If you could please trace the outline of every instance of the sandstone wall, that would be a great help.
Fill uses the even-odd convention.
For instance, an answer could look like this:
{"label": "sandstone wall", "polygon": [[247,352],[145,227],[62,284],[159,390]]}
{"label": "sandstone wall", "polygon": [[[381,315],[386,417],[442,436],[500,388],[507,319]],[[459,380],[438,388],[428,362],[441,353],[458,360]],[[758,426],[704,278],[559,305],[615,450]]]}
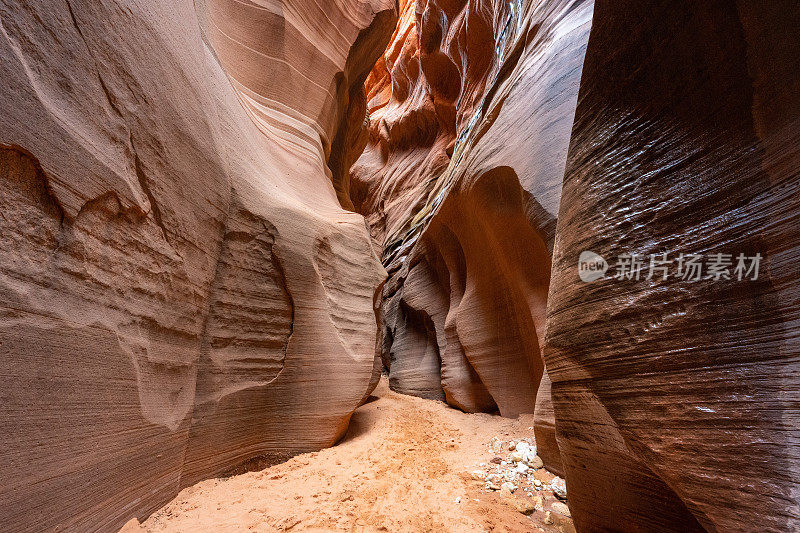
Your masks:
{"label": "sandstone wall", "polygon": [[[800,391],[798,330],[800,223],[800,74],[796,62],[800,46],[795,30],[800,18],[796,2],[776,2],[759,6],[745,2],[707,2],[617,1],[596,3],[592,32],[586,55],[559,216],[549,301],[545,356],[550,374],[559,441],[576,528],[586,531],[797,531],[800,527]],[[671,254],[733,254],[732,279],[690,281],[676,278],[676,264],[669,279],[580,282],[576,268],[578,255],[588,249],[616,262],[618,254]],[[739,281],[733,271],[738,253],[763,256],[757,281]]]}
{"label": "sandstone wall", "polygon": [[[0,0],[0,244],[0,467],[0,521],[6,530],[112,530],[134,516],[141,518],[199,479],[257,466],[334,443],[377,381],[383,356],[394,390],[446,401],[464,411],[535,412],[536,443],[548,469],[566,475],[571,513],[580,531],[791,531],[800,528],[800,347],[797,340],[800,231],[800,132],[799,13],[794,1],[671,3],[660,0],[400,0],[397,25],[394,1],[230,0]],[[587,249],[613,260],[620,254],[740,253],[763,256],[758,280],[602,280],[586,285],[577,275],[578,256]]]}
{"label": "sandstone wall", "polygon": [[[366,215],[390,276],[383,290],[383,354],[394,390],[440,399],[466,411],[535,412],[537,445],[547,468],[565,475],[574,522],[580,531],[792,531],[800,528],[800,427],[797,330],[800,173],[798,139],[800,128],[798,9],[792,1],[757,6],[744,2],[527,2],[515,3],[419,0],[401,5],[401,22],[386,53],[366,80],[371,120],[368,147],[350,172],[353,207]],[[734,254],[763,255],[758,280],[687,280],[667,279],[613,280],[614,266],[603,280],[586,285],[577,275],[580,252],[596,251],[612,262],[622,253],[649,254]]]}
{"label": "sandstone wall", "polygon": [[[445,400],[466,411],[498,411],[507,416],[533,411],[544,366],[541,354],[552,248],[562,180],[586,42],[591,24],[592,2],[431,2],[405,2],[393,40],[367,80],[370,115],[370,143],[350,172],[353,205],[367,216],[373,235],[386,249],[384,261],[391,275],[383,290],[384,360],[390,368],[390,383],[395,390]],[[548,430],[553,458],[558,459],[551,416]]]}
{"label": "sandstone wall", "polygon": [[337,1],[322,8],[315,1],[258,2],[125,0],[57,0],[19,2],[0,0],[0,189],[0,428],[0,521],[5,531],[60,529],[111,530],[133,517],[142,518],[196,480],[330,445],[343,434],[351,413],[376,384],[374,293],[385,276],[361,216],[341,210],[327,164],[335,138],[359,135],[364,115],[354,121],[350,94],[360,94],[366,74],[390,36],[396,16],[393,1]]}

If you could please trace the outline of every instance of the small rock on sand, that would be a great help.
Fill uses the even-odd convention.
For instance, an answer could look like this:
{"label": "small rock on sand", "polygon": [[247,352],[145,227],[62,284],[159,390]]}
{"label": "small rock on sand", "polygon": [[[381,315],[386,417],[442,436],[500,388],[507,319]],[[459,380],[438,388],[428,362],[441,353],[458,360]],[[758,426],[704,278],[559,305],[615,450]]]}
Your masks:
{"label": "small rock on sand", "polygon": [[530,515],[535,511],[535,507],[533,503],[526,499],[513,499],[513,507],[519,512],[525,515]]}
{"label": "small rock on sand", "polygon": [[567,505],[559,501],[557,501],[551,504],[551,509],[556,512],[567,517],[571,517],[570,511]]}
{"label": "small rock on sand", "polygon": [[501,485],[501,491],[507,492],[510,494],[514,492],[517,488],[517,486],[510,482],[506,482]]}
{"label": "small rock on sand", "polygon": [[485,488],[488,490],[492,490],[496,491],[500,489],[503,482],[503,478],[496,474],[490,474],[486,479]]}
{"label": "small rock on sand", "polygon": [[502,441],[497,437],[493,437],[489,443],[489,447],[492,452],[495,453],[500,453],[502,450]]}
{"label": "small rock on sand", "polygon": [[524,462],[529,467],[533,469],[538,469],[543,467],[543,462],[541,458],[537,455]]}
{"label": "small rock on sand", "polygon": [[567,490],[565,480],[559,477],[555,477],[551,482],[551,489],[558,498],[563,499],[567,499]]}
{"label": "small rock on sand", "polygon": [[544,501],[542,496],[540,495],[536,495],[533,499],[533,501],[535,509],[540,510],[544,510]]}

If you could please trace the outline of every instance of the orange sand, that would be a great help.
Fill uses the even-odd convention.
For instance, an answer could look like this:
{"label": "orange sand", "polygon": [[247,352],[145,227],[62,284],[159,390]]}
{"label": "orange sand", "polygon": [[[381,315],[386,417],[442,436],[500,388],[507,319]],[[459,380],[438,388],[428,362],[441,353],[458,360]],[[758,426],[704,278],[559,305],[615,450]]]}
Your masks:
{"label": "orange sand", "polygon": [[[123,528],[122,532],[225,531],[389,531],[394,532],[465,531],[574,531],[571,520],[555,512],[551,513],[552,525],[546,525],[543,510],[526,516],[513,508],[513,499],[525,499],[525,494],[518,489],[513,496],[485,490],[483,482],[472,479],[469,473],[495,457],[487,444],[495,436],[506,442],[515,438],[533,438],[533,417],[526,414],[515,420],[487,414],[464,414],[439,402],[391,393],[384,378],[371,399],[354,413],[348,433],[341,443],[329,449],[297,456],[286,462],[263,470],[225,478],[207,480],[184,490],[170,503],[155,513],[140,526],[134,519]],[[547,492],[544,499],[544,511],[556,500]]]}

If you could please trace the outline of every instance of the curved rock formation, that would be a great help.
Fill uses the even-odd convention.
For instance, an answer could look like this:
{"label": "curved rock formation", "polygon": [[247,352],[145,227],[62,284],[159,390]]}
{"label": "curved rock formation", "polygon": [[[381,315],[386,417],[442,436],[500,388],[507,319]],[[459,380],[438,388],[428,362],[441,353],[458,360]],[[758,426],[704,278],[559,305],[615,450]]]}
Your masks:
{"label": "curved rock formation", "polygon": [[[541,1],[514,3],[428,0],[402,4],[401,22],[386,53],[366,80],[371,118],[370,142],[350,173],[353,204],[372,224],[372,237],[385,246],[384,262],[391,276],[383,289],[383,350],[394,390],[440,399],[467,411],[498,410],[505,415],[535,411],[538,451],[549,469],[566,475],[571,513],[581,531],[749,531],[754,525],[772,532],[800,528],[797,302],[800,194],[797,137],[800,120],[797,23],[799,10],[790,1],[757,7],[723,1],[689,5],[658,1],[597,2],[573,2]],[[577,274],[578,257],[588,250],[612,261],[622,254],[732,254],[733,268],[738,254],[763,258],[757,280],[611,280],[614,272],[588,286]]]}
{"label": "curved rock formation", "polygon": [[[800,266],[800,81],[797,1],[676,3],[663,0],[376,0],[0,0],[0,251],[0,468],[0,521],[6,531],[113,530],[133,517],[142,518],[199,479],[252,468],[337,442],[387,366],[391,388],[473,412],[534,413],[537,450],[549,470],[565,475],[572,517],[580,531],[792,531],[800,529]],[[585,253],[613,262],[628,253],[644,258],[643,275],[614,278],[614,269],[587,284],[577,268]],[[678,272],[689,253],[730,261],[728,273],[688,279]],[[737,255],[760,258],[758,274],[736,279]],[[645,275],[664,253],[674,260],[666,276]]]}
{"label": "curved rock formation", "polygon": [[[559,217],[548,315],[546,356],[572,513],[577,529],[588,531],[794,531],[800,529],[800,344],[798,340],[800,224],[800,74],[796,62],[800,46],[795,30],[800,15],[795,2],[772,2],[769,7],[720,1],[689,4],[655,1],[598,2],[586,57]],[[669,279],[580,281],[576,271],[579,254],[588,249],[614,262],[619,254],[663,254],[674,261]],[[688,280],[676,276],[678,254],[704,254],[706,267],[717,253],[732,254],[731,278]],[[737,254],[762,257],[758,279],[736,279]]]}
{"label": "curved rock formation", "polygon": [[532,412],[544,367],[541,352],[555,223],[585,44],[589,36],[592,2],[404,2],[393,40],[367,80],[370,116],[370,143],[351,171],[351,194],[355,208],[367,216],[373,235],[386,249],[384,260],[391,277],[384,288],[384,360],[390,368],[390,383],[395,390],[433,398],[443,398],[465,411],[499,411],[506,416]]}
{"label": "curved rock formation", "polygon": [[312,1],[261,2],[60,0],[0,3],[0,93],[5,107],[0,122],[0,296],[0,374],[2,378],[0,456],[4,479],[0,491],[0,519],[6,531],[59,529],[109,530],[165,504],[181,488],[200,479],[335,443],[376,380],[373,296],[385,276],[361,216],[341,209],[327,163],[335,139],[362,136],[363,116],[356,113],[364,79],[395,25],[395,7],[391,0],[339,1],[322,6]]}

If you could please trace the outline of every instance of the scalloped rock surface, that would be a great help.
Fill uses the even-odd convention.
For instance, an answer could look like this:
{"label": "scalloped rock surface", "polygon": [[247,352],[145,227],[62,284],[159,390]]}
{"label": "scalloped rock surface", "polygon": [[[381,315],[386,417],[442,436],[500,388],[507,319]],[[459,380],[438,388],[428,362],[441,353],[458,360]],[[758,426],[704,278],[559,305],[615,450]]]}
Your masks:
{"label": "scalloped rock surface", "polygon": [[[798,255],[800,88],[797,2],[781,1],[758,7],[741,2],[709,2],[692,6],[662,1],[548,1],[516,2],[419,0],[401,3],[400,23],[391,43],[366,82],[371,116],[369,143],[349,176],[354,207],[368,218],[390,276],[382,291],[382,350],[393,390],[446,401],[464,411],[499,411],[505,415],[535,412],[536,438],[546,467],[565,476],[578,531],[792,531],[800,529],[800,377],[798,373]],[[609,280],[586,284],[577,276],[578,257],[587,250],[612,260],[622,254],[727,254],[763,257],[758,280]]]}
{"label": "scalloped rock surface", "polygon": [[[364,152],[351,169],[350,186],[354,206],[368,218],[374,239],[385,247],[384,262],[390,276],[382,292],[383,354],[393,390],[441,400],[468,412],[497,411],[507,416],[533,412],[544,369],[541,347],[543,341],[553,239],[585,48],[591,26],[592,1],[499,2],[431,2],[403,2],[395,37],[367,79],[371,137]],[[560,472],[552,409],[537,425],[548,466]],[[549,396],[538,401],[549,405]]]}
{"label": "scalloped rock surface", "polygon": [[364,79],[395,25],[395,6],[388,0],[327,2],[294,0],[281,3],[217,0],[194,2],[51,0],[23,2],[0,1],[0,97],[4,104],[0,124],[0,369],[0,466],[0,519],[5,530],[114,530],[132,517],[143,518],[175,496],[181,488],[208,477],[276,461],[333,444],[344,434],[351,414],[377,382],[373,296],[385,276],[361,216],[341,209],[328,163],[335,140],[363,136]]}
{"label": "scalloped rock surface", "polygon": [[[763,9],[746,3],[714,2],[688,5],[640,0],[597,4],[584,66],[559,215],[544,353],[550,377],[558,438],[574,521],[580,531],[800,531],[800,339],[798,335],[800,260],[800,74],[795,59],[800,53],[800,41],[793,29],[800,21],[796,2],[778,1]],[[731,279],[708,277],[697,281],[678,278],[676,261],[667,279],[580,281],[576,268],[579,254],[587,249],[615,262],[618,255],[635,253],[650,260],[650,254],[706,254],[705,266],[719,253],[732,255]],[[757,279],[738,280],[734,270],[737,254],[763,255]]]}

